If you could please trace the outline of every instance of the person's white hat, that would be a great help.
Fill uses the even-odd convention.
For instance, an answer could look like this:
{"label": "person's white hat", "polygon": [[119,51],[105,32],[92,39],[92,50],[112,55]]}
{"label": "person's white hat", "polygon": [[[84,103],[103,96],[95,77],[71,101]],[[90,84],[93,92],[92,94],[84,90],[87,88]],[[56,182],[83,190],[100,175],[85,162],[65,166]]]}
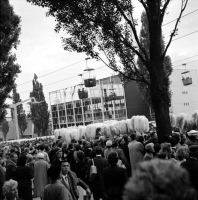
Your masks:
{"label": "person's white hat", "polygon": [[188,132],[187,131],[188,136],[197,136],[198,135],[198,131],[196,130],[192,130]]}
{"label": "person's white hat", "polygon": [[42,153],[38,153],[38,158],[43,159],[44,159],[44,154]]}

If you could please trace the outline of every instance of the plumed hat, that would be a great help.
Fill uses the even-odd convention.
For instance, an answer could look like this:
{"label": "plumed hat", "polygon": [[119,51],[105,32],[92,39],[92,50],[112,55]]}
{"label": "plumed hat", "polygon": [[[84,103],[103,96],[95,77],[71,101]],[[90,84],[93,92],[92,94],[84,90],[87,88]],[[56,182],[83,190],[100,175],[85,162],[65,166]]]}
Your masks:
{"label": "plumed hat", "polygon": [[197,136],[198,135],[198,131],[196,130],[192,130],[189,132],[187,132],[188,136]]}

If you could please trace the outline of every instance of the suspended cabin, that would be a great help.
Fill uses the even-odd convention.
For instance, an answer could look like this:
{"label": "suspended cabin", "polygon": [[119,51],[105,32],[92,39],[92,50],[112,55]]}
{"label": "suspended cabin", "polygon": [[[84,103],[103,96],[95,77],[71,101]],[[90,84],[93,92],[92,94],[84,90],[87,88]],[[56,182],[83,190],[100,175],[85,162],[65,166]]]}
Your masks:
{"label": "suspended cabin", "polygon": [[83,87],[82,89],[78,89],[78,93],[79,99],[83,99],[88,98],[88,92],[86,89],[85,91]]}
{"label": "suspended cabin", "polygon": [[96,82],[95,71],[93,68],[87,68],[86,70],[85,68],[83,75],[84,83],[85,87],[89,87],[87,88],[91,87],[95,87],[96,86]]}
{"label": "suspended cabin", "polygon": [[182,75],[182,81],[184,86],[187,86],[192,84],[192,78],[190,74],[190,71],[185,71],[181,73]]}

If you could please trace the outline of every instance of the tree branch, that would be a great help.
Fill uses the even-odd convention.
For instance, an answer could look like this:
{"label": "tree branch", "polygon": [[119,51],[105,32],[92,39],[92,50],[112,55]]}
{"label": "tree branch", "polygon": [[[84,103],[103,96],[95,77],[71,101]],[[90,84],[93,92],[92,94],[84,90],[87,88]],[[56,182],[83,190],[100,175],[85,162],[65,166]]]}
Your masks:
{"label": "tree branch", "polygon": [[125,14],[123,10],[120,7],[117,1],[118,0],[115,0],[115,4],[117,8],[120,12],[124,18],[130,26],[132,30],[134,36],[139,48],[143,53],[145,57],[146,60],[144,60],[142,56],[139,55],[141,54],[137,54],[137,51],[134,51],[140,58],[145,65],[147,65],[147,64],[149,61],[148,56],[145,49],[144,49],[140,43],[139,39],[137,35],[137,32],[135,26],[136,26],[134,20],[133,16],[131,16],[132,23]]}
{"label": "tree branch", "polygon": [[167,0],[164,5],[165,6],[161,9],[160,20],[160,26],[162,24],[165,12],[169,3],[170,3],[170,0]]}
{"label": "tree branch", "polygon": [[187,5],[188,1],[189,0],[182,0],[181,9],[180,14],[177,20],[174,28],[172,33],[171,33],[169,41],[162,56],[162,60],[164,60],[166,53],[172,41],[173,36],[174,37],[177,30],[177,27],[183,13]]}

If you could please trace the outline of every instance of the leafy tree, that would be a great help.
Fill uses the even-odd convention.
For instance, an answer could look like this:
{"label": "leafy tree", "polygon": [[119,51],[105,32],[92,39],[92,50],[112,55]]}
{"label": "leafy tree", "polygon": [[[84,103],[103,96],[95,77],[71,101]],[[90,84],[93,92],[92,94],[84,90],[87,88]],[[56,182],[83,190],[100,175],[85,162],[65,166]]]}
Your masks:
{"label": "leafy tree", "polygon": [[33,84],[33,90],[34,91],[30,92],[30,97],[35,97],[35,100],[42,103],[36,104],[29,104],[31,105],[30,114],[32,120],[34,124],[39,131],[39,136],[44,135],[48,127],[49,119],[48,104],[46,103],[43,91],[43,87],[41,83],[38,82],[38,79],[35,73],[34,78],[32,82]]}
{"label": "leafy tree", "polygon": [[[142,45],[147,52],[148,56],[150,54],[149,45],[150,47],[149,34],[149,30],[147,17],[146,12],[143,12],[141,17],[142,27],[140,31],[140,37],[139,35],[141,45]],[[171,75],[172,71],[172,66],[171,59],[169,56],[165,56],[164,63],[164,71],[166,75],[166,80],[165,84],[169,94],[169,104],[171,104],[171,98],[172,94],[170,88],[170,83],[169,76]],[[153,108],[151,98],[151,93],[149,85],[145,84],[145,82],[138,82],[138,86],[141,93],[143,97],[151,108]],[[145,78],[150,84],[150,78],[148,70],[142,62],[140,58],[138,58],[137,63],[138,68],[142,75],[143,73]],[[164,51],[164,39],[162,36],[162,47]],[[143,53],[144,52],[141,52],[142,56],[144,56]]]}
{"label": "leafy tree", "polygon": [[11,52],[14,47],[16,49],[19,43],[20,26],[20,17],[14,13],[14,11],[8,0],[0,0],[0,53],[0,106],[0,121],[3,119],[6,113],[6,109],[8,106],[5,102],[7,98],[10,98],[9,94],[11,91],[15,86],[15,80],[17,76],[21,71],[20,70],[20,66],[14,62],[16,61],[16,55],[11,53]]}
{"label": "leafy tree", "polygon": [[3,133],[4,141],[6,141],[7,134],[9,131],[9,126],[8,121],[4,119],[1,125],[1,128]]}
{"label": "leafy tree", "polygon": [[[23,104],[19,105],[18,104],[17,109],[18,124],[21,134],[21,138],[23,138],[24,131],[26,130],[27,126],[26,115],[23,109],[23,105],[21,105]],[[15,104],[19,102],[21,102],[20,95],[21,94],[17,93],[17,89],[15,87],[13,90],[13,94],[12,96],[13,100],[13,104]],[[12,113],[12,118],[13,116],[13,111]]]}
{"label": "leafy tree", "polygon": [[[134,13],[133,0],[27,0],[27,1],[39,6],[46,7],[49,9],[48,14],[55,17],[57,23],[55,27],[56,32],[62,29],[68,33],[66,38],[62,39],[64,49],[69,51],[84,52],[93,58],[100,59],[110,68],[118,73],[126,79],[143,82],[150,87],[151,98],[156,120],[158,137],[160,142],[164,142],[164,135],[171,133],[171,129],[169,113],[169,96],[167,80],[167,76],[165,70],[164,60],[168,49],[171,43],[172,39],[176,33],[178,24],[187,5],[188,0],[181,0],[181,10],[175,24],[175,26],[171,34],[167,44],[163,49],[162,38],[162,25],[164,17],[171,0],[139,0],[147,15],[149,31],[149,39],[150,43],[149,48],[150,55],[141,43],[136,30],[138,23],[133,14]],[[137,68],[135,55],[137,55],[149,72],[150,82],[148,82],[147,77]],[[103,51],[108,61],[103,60],[98,52]]]}

